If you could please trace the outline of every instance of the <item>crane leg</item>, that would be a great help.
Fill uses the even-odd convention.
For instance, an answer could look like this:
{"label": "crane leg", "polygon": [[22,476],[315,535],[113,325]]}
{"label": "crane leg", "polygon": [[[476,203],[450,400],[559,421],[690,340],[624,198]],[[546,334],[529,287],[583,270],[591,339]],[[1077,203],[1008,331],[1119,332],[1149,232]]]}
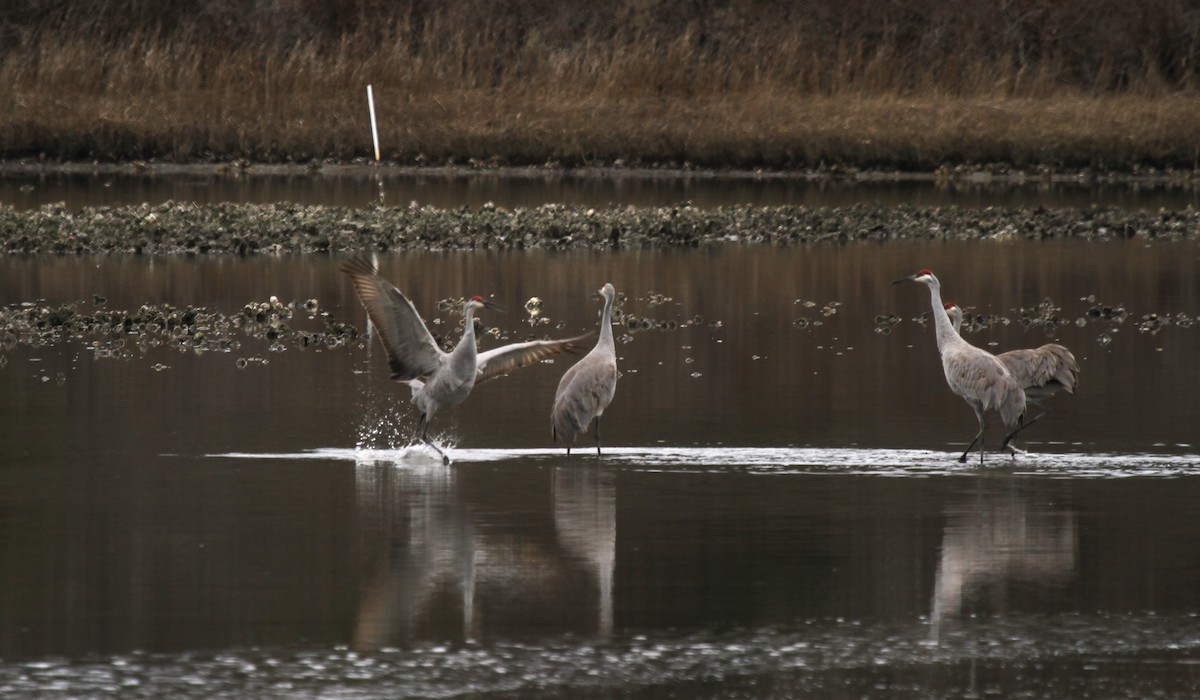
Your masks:
{"label": "crane leg", "polygon": [[1017,429],[1006,436],[1002,445],[1001,450],[1006,448],[1013,450],[1014,456],[1017,451],[1025,453],[1025,451],[1010,444],[1019,433],[1046,415],[1047,411],[1043,409],[1041,413],[1027,422],[1022,422]]}
{"label": "crane leg", "polygon": [[601,456],[600,435],[600,418],[598,415],[594,420],[594,435],[596,444],[597,456]]}
{"label": "crane leg", "polygon": [[422,413],[420,417],[418,429],[418,437],[426,444],[441,456],[444,465],[449,465],[450,461],[445,452],[427,435],[428,419],[427,414]]}
{"label": "crane leg", "polygon": [[961,463],[965,463],[968,454],[974,447],[978,441],[980,436],[976,435],[975,437],[962,454],[957,460]]}
{"label": "crane leg", "polygon": [[980,463],[982,467],[984,462],[985,448],[984,435],[986,428],[986,421],[982,407],[971,404],[975,411],[980,427],[979,431],[968,446],[966,450],[960,457],[958,461],[965,463],[967,455],[978,442],[980,450]]}

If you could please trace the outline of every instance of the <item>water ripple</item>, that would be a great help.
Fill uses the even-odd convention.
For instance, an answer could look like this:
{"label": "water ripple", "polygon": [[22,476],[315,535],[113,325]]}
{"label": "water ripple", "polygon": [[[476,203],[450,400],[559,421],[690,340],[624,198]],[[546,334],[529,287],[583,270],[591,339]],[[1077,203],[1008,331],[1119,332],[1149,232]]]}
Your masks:
{"label": "water ripple", "polygon": [[423,644],[363,654],[349,649],[245,649],[217,653],[135,654],[81,662],[58,659],[0,666],[0,693],[49,697],[412,697],[437,698],[501,694],[529,697],[576,697],[616,689],[675,697],[672,692],[701,682],[707,694],[751,681],[830,691],[852,684],[867,687],[910,677],[914,689],[931,690],[931,680],[946,688],[963,683],[965,674],[955,672],[964,663],[1012,672],[1016,684],[1047,692],[1039,673],[1048,668],[1087,665],[1094,680],[1116,697],[1136,697],[1140,674],[1128,672],[1132,664],[1144,675],[1167,674],[1167,685],[1189,683],[1187,675],[1162,671],[1179,667],[1200,648],[1199,618],[1194,615],[1168,618],[1146,615],[1102,615],[1022,616],[958,622],[932,642],[927,621],[890,625],[870,625],[841,620],[807,620],[781,626],[627,636],[609,643],[565,637],[536,642],[509,641]]}
{"label": "water ripple", "polygon": [[[982,469],[976,460],[959,463],[955,452],[845,448],[660,447],[641,448],[606,447],[600,462],[630,470],[703,473],[732,472],[769,475],[808,474],[833,474],[914,477],[990,473],[1088,478],[1173,477],[1200,475],[1200,455],[1147,453],[1043,453],[992,457]],[[360,464],[392,464],[406,468],[439,461],[438,457],[424,445],[394,449],[321,448],[291,453],[222,453],[209,456],[242,459],[351,461]],[[451,450],[450,457],[455,465],[517,461],[543,463],[596,464],[594,456],[566,458],[562,449],[490,449],[466,448]]]}

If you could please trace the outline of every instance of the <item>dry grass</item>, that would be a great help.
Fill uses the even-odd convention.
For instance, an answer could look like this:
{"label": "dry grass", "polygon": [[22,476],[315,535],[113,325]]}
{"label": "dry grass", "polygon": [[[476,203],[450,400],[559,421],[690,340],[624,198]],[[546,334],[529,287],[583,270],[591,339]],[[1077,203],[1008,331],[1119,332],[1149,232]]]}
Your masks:
{"label": "dry grass", "polygon": [[811,167],[823,164],[927,169],[962,162],[1119,168],[1141,165],[1194,168],[1200,148],[1200,92],[1193,88],[1200,49],[1200,14],[1174,5],[1136,11],[1114,2],[1120,24],[1087,3],[1094,25],[1068,22],[1074,2],[1025,3],[1026,16],[989,2],[949,16],[942,3],[907,0],[883,15],[843,2],[803,4],[805,14],[787,4],[751,3],[737,11],[688,2],[610,3],[611,16],[585,4],[499,6],[474,0],[428,8],[361,1],[347,15],[320,0],[249,4],[251,14],[282,6],[290,32],[268,38],[213,28],[230,25],[215,1],[208,14],[190,15],[169,2],[162,16],[47,20],[33,15],[0,22],[11,43],[0,55],[0,83],[11,88],[11,98],[0,102],[0,155],[82,159],[162,158],[176,160],[239,158],[273,161],[363,157],[371,152],[364,89],[374,83],[385,157],[406,162],[576,163],[626,161],[748,167]]}

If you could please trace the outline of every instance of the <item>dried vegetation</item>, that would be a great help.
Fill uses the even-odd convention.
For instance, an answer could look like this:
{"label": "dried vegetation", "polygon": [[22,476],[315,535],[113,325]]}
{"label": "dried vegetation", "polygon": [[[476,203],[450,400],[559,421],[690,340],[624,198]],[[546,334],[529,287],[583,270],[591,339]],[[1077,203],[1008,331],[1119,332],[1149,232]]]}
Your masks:
{"label": "dried vegetation", "polygon": [[1178,241],[1200,238],[1200,210],[1152,211],[1111,208],[1070,209],[853,206],[840,208],[778,207],[617,207],[595,208],[551,204],[531,209],[494,207],[445,209],[428,206],[346,208],[292,205],[202,205],[171,203],[156,206],[102,207],[70,212],[60,205],[25,211],[0,206],[0,254],[92,255],[97,253],[176,254],[330,253],[364,250],[656,249],[744,243],[790,244],[902,240],[1055,239]]}
{"label": "dried vegetation", "polygon": [[443,3],[311,0],[126,3],[13,0],[0,9],[0,82],[12,93],[0,103],[0,155],[10,158],[313,161],[369,156],[364,87],[375,85],[385,158],[405,163],[540,164],[657,164],[720,167],[886,167],[923,170],[964,163],[1004,163],[1023,168],[1195,168],[1200,152],[1200,82],[1200,6],[1164,0],[1049,0],[949,3],[933,0],[710,3],[700,0],[498,3],[476,0]]}

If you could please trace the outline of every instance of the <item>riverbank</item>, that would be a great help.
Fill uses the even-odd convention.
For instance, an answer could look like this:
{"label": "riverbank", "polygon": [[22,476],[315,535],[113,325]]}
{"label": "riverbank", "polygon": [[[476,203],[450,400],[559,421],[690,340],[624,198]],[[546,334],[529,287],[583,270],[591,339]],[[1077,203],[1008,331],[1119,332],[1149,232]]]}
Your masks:
{"label": "riverbank", "polygon": [[1142,238],[1148,240],[1179,240],[1200,238],[1200,210],[1135,211],[1112,208],[1072,209],[1014,208],[887,207],[863,205],[838,208],[798,207],[609,207],[603,208],[555,205],[510,210],[489,205],[474,209],[446,209],[427,206],[349,208],[290,205],[199,205],[170,203],[158,206],[100,207],[69,211],[59,205],[24,211],[0,207],[0,253],[74,255],[125,253],[156,255],[191,254],[337,253],[362,250],[642,249],[749,243],[780,245],[848,241],[1084,238],[1091,240]]}
{"label": "riverbank", "polygon": [[[933,173],[964,168],[1059,173],[1083,170],[1137,174],[1144,171],[1194,172],[1200,169],[1200,94],[1180,91],[1163,96],[1064,93],[1038,97],[944,95],[937,92],[896,95],[853,94],[817,97],[780,90],[686,97],[577,95],[548,92],[513,95],[496,90],[430,91],[415,95],[387,85],[375,87],[382,163],[393,166],[497,168],[511,166],[853,172],[891,170],[910,173]],[[233,90],[216,94],[137,92],[78,94],[68,103],[39,86],[15,87],[15,99],[0,106],[0,157],[56,163],[110,163],[115,162],[291,164],[306,168],[372,159],[372,139],[364,82],[320,98],[303,89],[270,105],[259,105]]]}
{"label": "riverbank", "polygon": [[1036,0],[1020,7],[907,0],[869,9],[831,0],[797,4],[755,3],[734,8],[677,0],[499,5],[472,0],[426,5],[382,3],[273,3],[163,2],[153,8],[50,0],[0,9],[0,81],[10,92],[0,104],[0,157],[74,161],[240,162],[314,164],[374,157],[365,87],[373,85],[381,160],[396,165],[719,168],[783,170],[840,169],[930,172],[978,163],[1028,170],[1196,170],[1200,164],[1200,16],[1179,7]]}
{"label": "riverbank", "polygon": [[208,162],[176,162],[154,159],[126,161],[63,161],[41,158],[0,159],[0,176],[76,175],[81,176],[166,176],[261,175],[284,176],[416,176],[451,177],[480,173],[519,178],[567,175],[578,178],[714,178],[763,181],[795,180],[815,182],[948,182],[982,184],[1056,183],[1173,185],[1183,187],[1200,185],[1200,169],[1139,166],[1126,169],[1070,168],[1057,164],[1023,168],[1003,163],[968,163],[916,171],[826,164],[816,168],[786,169],[704,168],[691,164],[681,167],[677,164],[634,165],[630,164],[565,166],[555,163],[532,166],[512,166],[481,162],[439,165],[407,165],[395,162],[373,162],[366,157],[343,161],[330,159],[305,163],[254,162],[239,160]]}

